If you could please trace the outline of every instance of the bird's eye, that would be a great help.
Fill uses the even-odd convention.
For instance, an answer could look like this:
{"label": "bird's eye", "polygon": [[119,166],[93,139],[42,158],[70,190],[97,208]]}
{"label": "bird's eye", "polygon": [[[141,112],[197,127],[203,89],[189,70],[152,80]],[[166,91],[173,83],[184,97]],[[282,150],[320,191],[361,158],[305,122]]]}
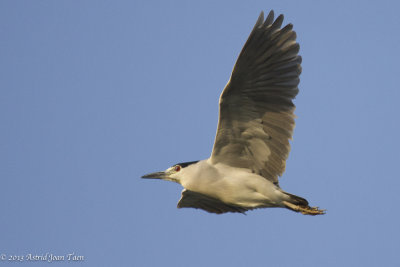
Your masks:
{"label": "bird's eye", "polygon": [[177,165],[175,167],[175,171],[178,172],[181,170],[181,166]]}

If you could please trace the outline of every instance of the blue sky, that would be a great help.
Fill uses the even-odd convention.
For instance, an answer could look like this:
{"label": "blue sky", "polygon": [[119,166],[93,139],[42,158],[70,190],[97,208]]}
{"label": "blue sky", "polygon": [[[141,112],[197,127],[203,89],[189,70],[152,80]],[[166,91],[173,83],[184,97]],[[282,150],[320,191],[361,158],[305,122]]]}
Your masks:
{"label": "blue sky", "polygon": [[[63,255],[74,253],[85,257],[84,262],[57,262],[55,266],[395,266],[400,265],[399,248],[399,136],[399,57],[400,29],[399,4],[395,1],[345,1],[177,1],[6,1],[0,1],[0,204],[0,254],[8,255],[46,254]],[[261,10],[267,12],[271,9],[286,16],[284,23],[294,23],[303,59],[300,92],[295,101],[298,118],[286,171],[280,181],[281,187],[287,191],[307,198],[310,203],[328,209],[326,216],[311,217],[280,209],[265,209],[248,212],[246,216],[235,214],[216,215],[193,209],[176,209],[182,187],[174,183],[139,179],[142,174],[165,169],[175,163],[207,158],[211,152],[217,123],[218,97],[229,78],[233,65]]]}

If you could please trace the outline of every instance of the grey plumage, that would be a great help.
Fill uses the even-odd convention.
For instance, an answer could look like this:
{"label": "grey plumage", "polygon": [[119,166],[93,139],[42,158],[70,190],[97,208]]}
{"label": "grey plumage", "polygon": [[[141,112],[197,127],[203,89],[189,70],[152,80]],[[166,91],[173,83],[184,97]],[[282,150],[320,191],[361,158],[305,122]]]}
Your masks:
{"label": "grey plumage", "polygon": [[211,159],[213,164],[220,162],[232,166],[247,168],[273,182],[278,184],[278,176],[282,175],[285,169],[285,163],[290,150],[289,140],[292,136],[294,125],[294,107],[292,100],[298,93],[299,76],[301,72],[301,58],[298,54],[299,46],[296,42],[296,35],[290,23],[280,30],[284,15],[280,15],[273,23],[273,11],[271,11],[264,22],[262,11],[249,37],[240,54],[233,70],[232,75],[220,98],[220,115],[216,138]]}
{"label": "grey plumage", "polygon": [[249,210],[249,208],[245,208],[237,205],[225,203],[216,198],[215,198],[199,193],[184,189],[182,192],[181,198],[178,203],[177,208],[191,208],[202,209],[209,212],[214,213],[220,214],[228,212],[244,213]]}
{"label": "grey plumage", "polygon": [[293,26],[289,24],[282,28],[283,14],[274,19],[274,14],[272,10],[265,19],[262,11],[235,64],[231,76],[220,97],[219,121],[212,153],[209,159],[192,162],[177,164],[164,171],[146,175],[142,178],[157,178],[176,182],[185,187],[177,208],[192,207],[215,213],[236,212],[243,213],[254,208],[282,207],[305,214],[312,215],[324,214],[324,210],[308,206],[308,201],[301,197],[283,191],[279,186],[278,178],[283,174],[290,149],[289,141],[292,137],[295,124],[294,105],[292,101],[298,93],[299,77],[301,73],[301,58],[298,54],[299,48]]}

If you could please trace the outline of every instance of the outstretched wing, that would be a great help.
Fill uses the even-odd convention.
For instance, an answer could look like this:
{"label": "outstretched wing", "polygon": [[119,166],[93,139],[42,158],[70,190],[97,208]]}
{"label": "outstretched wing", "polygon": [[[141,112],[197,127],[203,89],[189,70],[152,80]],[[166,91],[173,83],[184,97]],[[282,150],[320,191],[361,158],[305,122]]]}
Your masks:
{"label": "outstretched wing", "polygon": [[235,65],[230,79],[220,97],[220,109],[218,127],[211,158],[213,164],[222,163],[236,167],[248,168],[277,184],[278,176],[282,175],[285,169],[285,163],[290,150],[289,138],[291,139],[295,124],[294,105],[292,101],[298,93],[299,76],[301,72],[301,58],[298,54],[300,46],[296,42],[296,33],[292,30],[293,26],[289,24],[282,28],[283,15],[278,16],[274,22],[274,12],[271,11],[265,20],[262,11],[248,39],[241,52]]}
{"label": "outstretched wing", "polygon": [[185,189],[184,189],[180,200],[177,206],[179,208],[191,208],[202,209],[208,212],[220,214],[228,212],[244,213],[251,208],[247,209],[236,205],[231,204],[227,204],[215,198],[199,193]]}

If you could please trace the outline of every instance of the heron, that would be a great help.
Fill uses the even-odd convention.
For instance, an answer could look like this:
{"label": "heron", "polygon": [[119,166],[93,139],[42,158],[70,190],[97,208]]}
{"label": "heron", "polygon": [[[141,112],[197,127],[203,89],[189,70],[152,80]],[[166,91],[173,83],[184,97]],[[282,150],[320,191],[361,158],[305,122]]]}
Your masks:
{"label": "heron", "polygon": [[283,174],[290,149],[289,141],[292,137],[295,121],[293,98],[297,96],[302,59],[299,53],[299,45],[296,41],[296,34],[291,23],[282,27],[284,17],[280,14],[275,20],[273,9],[265,19],[262,11],[238,57],[228,82],[219,97],[219,118],[216,135],[211,155],[208,159],[175,164],[164,171],[151,173],[141,177],[147,179],[159,179],[180,183],[184,187],[177,208],[195,208],[218,214],[230,212],[243,213],[254,209],[276,207],[284,208],[307,215],[317,215],[324,214],[325,210],[310,206],[306,199],[284,191],[279,185],[278,179]]}

